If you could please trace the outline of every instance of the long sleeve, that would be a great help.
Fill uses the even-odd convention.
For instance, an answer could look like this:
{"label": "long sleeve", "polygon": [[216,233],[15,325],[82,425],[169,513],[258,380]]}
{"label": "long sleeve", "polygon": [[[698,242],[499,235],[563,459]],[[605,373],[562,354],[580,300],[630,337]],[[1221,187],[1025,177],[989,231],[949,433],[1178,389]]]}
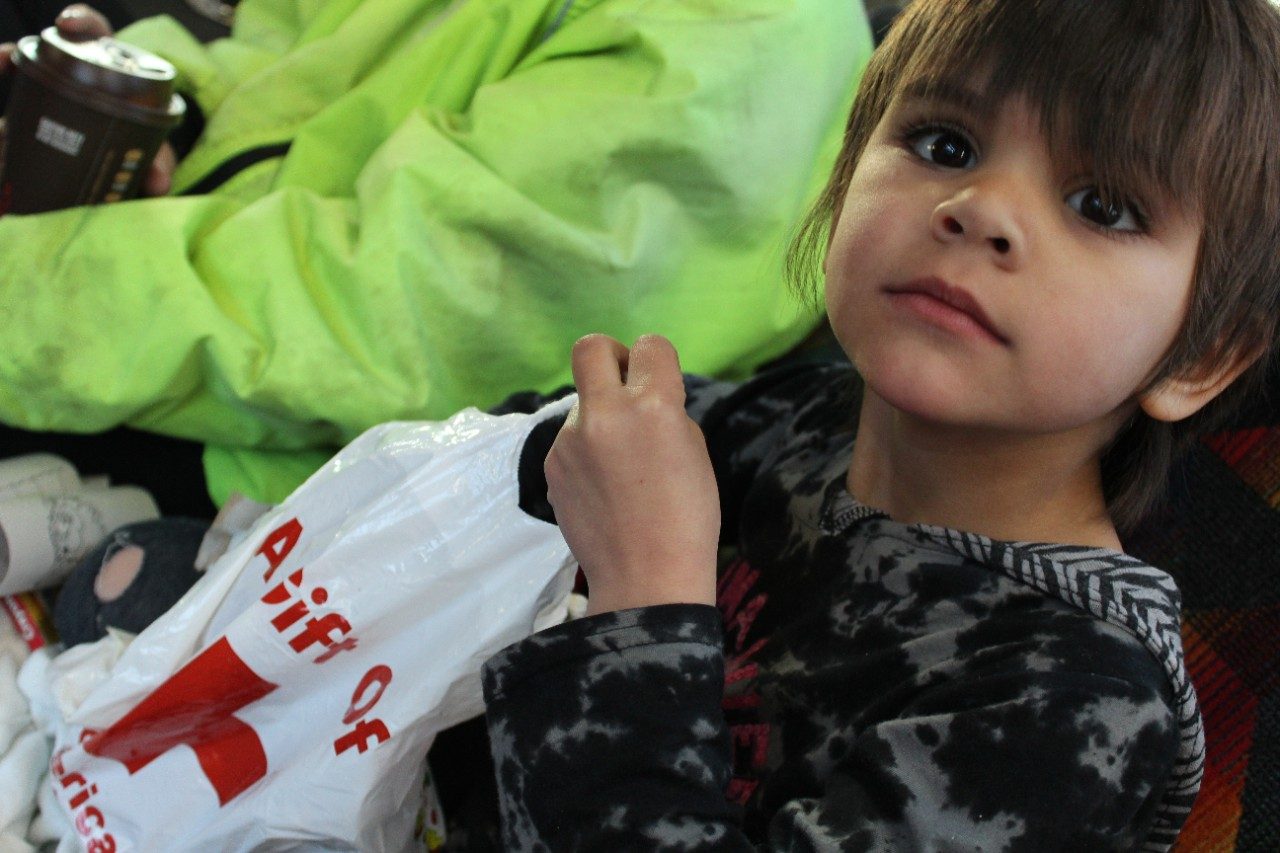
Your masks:
{"label": "long sleeve", "polygon": [[[487,714],[507,850],[780,850],[920,851],[952,849],[1063,851],[1136,849],[1150,827],[1176,752],[1178,734],[1167,696],[1152,688],[1151,669],[1159,669],[1142,647],[1105,638],[1043,662],[1044,672],[1024,668],[1025,640],[1000,635],[1023,617],[994,621],[985,647],[965,649],[950,673],[936,672],[932,684],[892,679],[900,661],[830,660],[831,672],[817,673],[772,725],[788,726],[781,749],[796,756],[781,765],[773,791],[803,788],[804,796],[765,794],[766,833],[753,839],[744,829],[741,809],[724,796],[731,770],[730,734],[721,711],[724,669],[717,612],[709,607],[676,605],[606,614],[550,629],[495,656],[485,667]],[[877,695],[868,702],[874,723],[838,711],[841,693]],[[1102,650],[1114,654],[1104,667],[1086,659]],[[858,683],[840,681],[858,667]]]}
{"label": "long sleeve", "polygon": [[[466,405],[490,405],[515,388],[551,388],[567,379],[570,344],[593,329],[628,339],[656,329],[676,341],[689,368],[706,374],[738,370],[793,343],[806,323],[777,282],[786,233],[817,187],[835,146],[869,37],[858,5],[840,0],[526,2],[483,0],[454,4],[416,0],[339,0],[310,4],[305,22],[291,21],[284,0],[246,0],[236,39],[203,49],[187,41],[169,51],[209,122],[175,179],[180,192],[257,147],[287,142],[288,152],[237,171],[216,193],[0,219],[0,305],[7,319],[0,355],[0,420],[27,428],[95,431],[122,423],[226,446],[277,452],[338,445],[372,424],[392,419],[441,417]],[[250,492],[274,500],[296,483],[276,480]],[[129,31],[144,43],[168,31],[157,24]]]}
{"label": "long sleeve", "polygon": [[[719,618],[715,608],[695,605],[670,605],[604,614],[541,633],[495,656],[484,669],[488,726],[499,787],[504,850],[636,850],[751,849],[736,826],[740,810],[722,794],[729,778],[729,743],[720,708],[723,679]],[[538,709],[525,706],[535,696]]]}

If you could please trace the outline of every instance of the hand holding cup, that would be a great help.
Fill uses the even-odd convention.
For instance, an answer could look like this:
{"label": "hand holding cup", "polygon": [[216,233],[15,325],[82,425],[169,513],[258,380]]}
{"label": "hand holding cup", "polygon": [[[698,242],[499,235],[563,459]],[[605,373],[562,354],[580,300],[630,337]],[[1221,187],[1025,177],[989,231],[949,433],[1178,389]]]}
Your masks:
{"label": "hand holding cup", "polygon": [[[110,24],[102,14],[84,4],[75,4],[64,10],[54,23],[57,35],[67,42],[77,44],[111,37],[114,33]],[[141,196],[157,196],[166,194],[171,188],[173,174],[176,168],[176,157],[172,147],[166,142],[162,142],[148,166],[136,191]],[[0,44],[0,77],[12,76],[15,72],[17,44]],[[6,120],[0,118],[0,163],[4,162],[7,137]],[[11,100],[10,111],[14,107]]]}

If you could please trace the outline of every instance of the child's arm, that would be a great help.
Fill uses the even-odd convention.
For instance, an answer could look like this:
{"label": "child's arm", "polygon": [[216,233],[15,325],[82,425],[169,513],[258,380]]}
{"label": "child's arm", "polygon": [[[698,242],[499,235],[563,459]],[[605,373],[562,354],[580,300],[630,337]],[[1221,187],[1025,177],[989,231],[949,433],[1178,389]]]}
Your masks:
{"label": "child's arm", "polygon": [[[1136,850],[1150,828],[1177,749],[1178,731],[1160,666],[1140,644],[1103,629],[1087,614],[1039,613],[1033,605],[990,616],[976,633],[935,632],[931,640],[951,649],[923,673],[901,661],[854,656],[816,672],[799,668],[771,693],[786,706],[773,728],[769,749],[784,757],[769,779],[755,840],[765,849],[935,850],[939,849]],[[486,666],[486,699],[506,849],[663,850],[754,850],[737,807],[727,800],[731,750],[748,750],[762,742],[736,731],[733,743],[720,711],[724,680],[718,613],[710,607],[676,605],[623,611],[572,622],[507,649]],[[842,694],[879,697],[858,720],[841,712]],[[819,647],[834,640],[819,633],[804,640]]]}
{"label": "child's arm", "polygon": [[488,661],[484,670],[487,719],[506,850],[751,850],[740,828],[740,810],[724,796],[730,779],[730,744],[720,705],[725,682],[719,612],[709,605],[679,604],[611,612],[570,622],[510,647]]}
{"label": "child's arm", "polygon": [[[503,800],[507,847],[521,850],[540,840],[556,849],[617,849],[662,846],[649,832],[708,833],[718,846],[750,847],[737,827],[739,810],[723,796],[729,777],[729,749],[720,704],[725,679],[720,616],[715,606],[715,552],[720,537],[718,505],[723,498],[726,522],[738,519],[737,503],[771,444],[768,434],[784,423],[770,407],[752,405],[759,396],[804,397],[813,387],[812,367],[778,370],[739,387],[681,376],[673,348],[661,338],[642,338],[630,352],[616,341],[597,336],[580,341],[573,356],[580,405],[559,431],[555,450],[547,455],[547,436],[532,436],[521,461],[522,474],[544,455],[557,519],[589,577],[593,616],[557,627],[509,648],[486,665],[488,713]],[[547,400],[539,395],[516,395],[497,411],[533,411]],[[629,813],[625,824],[601,824],[597,810],[625,804]],[[579,679],[584,650],[617,649],[587,667],[589,684]],[[552,759],[533,769],[527,763],[529,747]],[[526,777],[550,788],[521,794]],[[535,820],[521,813],[542,803],[549,808]],[[655,761],[662,767],[658,781],[651,772]]]}

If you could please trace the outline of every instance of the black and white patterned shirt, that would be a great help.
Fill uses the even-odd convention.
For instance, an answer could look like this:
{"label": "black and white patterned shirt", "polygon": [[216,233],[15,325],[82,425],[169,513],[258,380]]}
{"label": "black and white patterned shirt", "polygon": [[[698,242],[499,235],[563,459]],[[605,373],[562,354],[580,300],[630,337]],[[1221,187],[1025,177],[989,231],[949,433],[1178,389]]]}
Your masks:
{"label": "black and white patterned shirt", "polygon": [[[487,721],[499,793],[504,847],[513,850],[919,850],[1014,851],[1166,849],[1189,810],[1202,775],[1203,741],[1195,695],[1182,666],[1178,592],[1169,576],[1119,552],[1070,546],[1002,542],[938,527],[897,523],[852,499],[844,485],[853,447],[856,377],[847,365],[803,365],[762,375],[740,386],[689,379],[689,412],[704,428],[721,492],[724,544],[734,546],[719,579],[718,606],[666,605],[599,615],[556,626],[502,651],[484,666]],[[526,510],[550,519],[540,467],[558,426],[553,421],[531,435],[522,463]]]}

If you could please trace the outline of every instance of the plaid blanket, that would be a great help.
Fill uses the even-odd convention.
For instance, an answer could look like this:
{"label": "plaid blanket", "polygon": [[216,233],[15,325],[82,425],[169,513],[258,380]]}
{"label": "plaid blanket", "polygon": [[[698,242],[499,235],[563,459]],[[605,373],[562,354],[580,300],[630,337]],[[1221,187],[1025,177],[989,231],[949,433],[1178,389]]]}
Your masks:
{"label": "plaid blanket", "polygon": [[1174,477],[1169,504],[1125,545],[1130,552],[1172,573],[1184,594],[1183,633],[1188,671],[1199,693],[1205,725],[1207,760],[1202,789],[1174,853],[1210,851],[1280,851],[1280,425],[1280,405],[1263,403],[1235,429],[1208,437],[1189,457]]}

